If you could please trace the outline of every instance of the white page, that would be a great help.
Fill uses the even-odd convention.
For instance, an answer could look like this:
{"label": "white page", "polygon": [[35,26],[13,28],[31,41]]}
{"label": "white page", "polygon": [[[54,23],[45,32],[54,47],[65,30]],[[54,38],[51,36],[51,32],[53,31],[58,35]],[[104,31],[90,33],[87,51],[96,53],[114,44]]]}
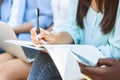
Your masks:
{"label": "white page", "polygon": [[54,62],[61,75],[63,80],[77,80],[82,78],[82,73],[81,75],[80,69],[77,62],[76,61],[70,54],[68,50],[69,50],[68,46],[70,45],[53,45],[50,47],[51,46],[46,46],[44,47],[48,49],[46,50],[50,50],[48,51]]}
{"label": "white page", "polygon": [[95,66],[100,58],[105,58],[103,54],[95,47],[91,45],[75,45],[77,46],[72,46],[70,47],[71,55],[78,61],[86,65],[93,66]]}

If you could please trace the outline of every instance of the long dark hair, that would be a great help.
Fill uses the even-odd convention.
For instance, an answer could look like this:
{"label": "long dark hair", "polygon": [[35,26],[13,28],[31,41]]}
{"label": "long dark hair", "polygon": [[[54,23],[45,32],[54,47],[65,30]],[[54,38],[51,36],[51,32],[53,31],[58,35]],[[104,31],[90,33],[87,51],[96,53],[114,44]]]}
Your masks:
{"label": "long dark hair", "polygon": [[[117,12],[119,0],[96,0],[96,3],[99,11],[104,14],[104,16],[100,24],[101,26],[101,31],[104,33],[102,34],[107,34],[112,31],[112,30],[114,27],[116,19]],[[91,0],[79,0],[77,12],[76,19],[77,23],[80,27],[81,28],[83,29],[84,28],[83,19],[86,15],[90,6],[91,2]],[[104,13],[103,10],[103,5],[104,7]]]}

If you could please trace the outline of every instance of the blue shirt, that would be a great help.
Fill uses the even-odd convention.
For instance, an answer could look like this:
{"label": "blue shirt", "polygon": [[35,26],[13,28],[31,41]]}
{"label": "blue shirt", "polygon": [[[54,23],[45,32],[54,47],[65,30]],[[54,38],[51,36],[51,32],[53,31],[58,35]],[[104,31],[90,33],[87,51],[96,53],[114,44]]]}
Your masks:
{"label": "blue shirt", "polygon": [[102,53],[106,58],[110,58],[110,57],[118,59],[120,59],[120,30],[119,32],[120,28],[120,1],[119,4],[117,14],[117,16],[115,24],[113,31],[112,30],[109,34],[105,35],[101,32],[101,30],[100,25],[99,25],[103,17],[103,14],[97,12],[91,7],[90,7],[86,16],[83,21],[85,26],[84,25],[85,29],[83,29],[79,28],[79,27],[76,22],[76,14],[78,2],[78,0],[72,0],[70,3],[69,18],[66,22],[66,24],[65,24],[63,29],[60,30],[63,31],[64,31],[69,33],[72,37],[75,43],[76,44],[80,43],[82,45],[94,45],[97,49],[98,47],[98,50],[102,52]]}
{"label": "blue shirt", "polygon": [[12,5],[12,0],[3,0],[1,5],[0,6],[0,20],[7,23],[9,19],[10,14]]}
{"label": "blue shirt", "polygon": [[[35,9],[38,7],[40,10],[40,15],[39,19],[40,23],[39,21],[40,25],[40,27],[46,29],[51,25],[53,24],[53,16],[51,8],[51,0],[24,0],[20,2],[21,5],[19,7],[20,11],[19,9],[20,12],[19,17],[19,22],[22,24],[29,22],[33,23],[32,24],[32,27],[36,27],[36,16]],[[30,35],[30,33],[21,33],[20,35],[19,33],[18,39],[21,40],[31,40]]]}
{"label": "blue shirt", "polygon": [[[1,6],[1,20],[6,23],[7,23],[11,26],[15,27],[16,26],[30,22],[32,25],[32,27],[36,27],[36,16],[35,9],[38,7],[40,10],[40,14],[39,21],[40,27],[46,29],[53,24],[53,16],[51,6],[51,0],[3,0],[3,2]],[[31,40],[30,33],[26,32],[27,33],[21,33],[18,35],[18,39],[21,40]]]}

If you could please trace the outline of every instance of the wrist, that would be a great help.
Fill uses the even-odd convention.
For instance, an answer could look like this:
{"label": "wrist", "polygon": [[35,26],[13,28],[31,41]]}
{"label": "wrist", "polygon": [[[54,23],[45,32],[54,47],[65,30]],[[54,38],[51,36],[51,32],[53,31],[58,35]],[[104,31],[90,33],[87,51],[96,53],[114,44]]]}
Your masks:
{"label": "wrist", "polygon": [[55,42],[59,44],[72,44],[73,42],[73,40],[71,36],[66,32],[59,32],[61,33],[56,33],[55,36]]}

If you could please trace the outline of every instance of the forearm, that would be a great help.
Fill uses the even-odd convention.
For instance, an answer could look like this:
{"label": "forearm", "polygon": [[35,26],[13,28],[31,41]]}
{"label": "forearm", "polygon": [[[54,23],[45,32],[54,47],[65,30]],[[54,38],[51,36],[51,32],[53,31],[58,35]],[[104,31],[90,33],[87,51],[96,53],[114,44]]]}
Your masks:
{"label": "forearm", "polygon": [[19,33],[30,32],[31,27],[32,29],[32,24],[30,23],[25,23],[27,24],[23,24],[14,28],[13,28],[16,34]]}
{"label": "forearm", "polygon": [[55,36],[56,36],[55,39],[55,43],[62,44],[70,44],[74,43],[73,39],[72,39],[71,35],[66,32],[59,32],[61,33],[56,33]]}
{"label": "forearm", "polygon": [[74,43],[73,40],[73,39],[70,34],[66,32],[52,33],[48,31],[41,28],[40,30],[40,34],[37,34],[36,32],[36,28],[34,28],[30,30],[32,41],[36,44],[44,44],[43,42],[46,42],[45,45],[46,43],[49,44],[70,44]]}

